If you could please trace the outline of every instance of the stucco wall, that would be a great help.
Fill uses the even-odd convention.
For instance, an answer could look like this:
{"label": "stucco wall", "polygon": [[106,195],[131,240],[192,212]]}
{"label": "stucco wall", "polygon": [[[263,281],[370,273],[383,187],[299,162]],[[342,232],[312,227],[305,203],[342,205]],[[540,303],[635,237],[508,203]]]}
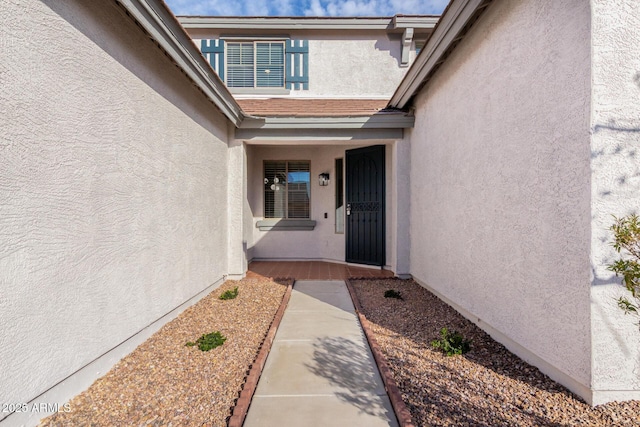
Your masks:
{"label": "stucco wall", "polygon": [[589,136],[590,92],[590,14],[588,1],[495,1],[416,100],[416,125],[409,135],[411,142],[411,272],[421,283],[435,290],[508,347],[581,395],[587,396],[591,378],[589,285],[590,219],[590,163]]}
{"label": "stucco wall", "polygon": [[0,290],[0,395],[3,403],[27,402],[212,284],[226,274],[227,214],[227,153],[225,120],[114,2],[74,1],[30,2],[11,0],[0,3],[0,44],[0,154]]}
{"label": "stucco wall", "polygon": [[[288,96],[295,97],[382,98],[390,98],[406,71],[407,67],[400,67],[401,47],[401,34],[388,34],[384,31],[346,32],[297,31],[289,34],[293,40],[309,40],[309,90],[291,90]],[[215,39],[219,37],[219,33],[202,30],[189,30],[198,49],[202,38]],[[414,50],[410,58],[416,57]]]}
{"label": "stucco wall", "polygon": [[608,229],[613,221],[612,214],[620,217],[640,210],[640,106],[638,102],[640,91],[640,4],[633,0],[600,1],[594,0],[592,4],[592,111],[591,121],[592,187],[591,191],[592,225],[591,252],[592,274],[592,310],[593,374],[594,402],[598,403],[613,399],[640,399],[640,333],[633,317],[625,316],[616,304],[617,297],[628,294],[606,266],[618,257],[611,247],[612,235]]}
{"label": "stucco wall", "polygon": [[400,35],[391,36],[383,33],[360,34],[352,39],[345,39],[344,35],[326,36],[309,34],[309,91],[295,91],[291,94],[298,96],[324,96],[347,97],[371,97],[390,98],[408,68],[400,68],[401,46]]}

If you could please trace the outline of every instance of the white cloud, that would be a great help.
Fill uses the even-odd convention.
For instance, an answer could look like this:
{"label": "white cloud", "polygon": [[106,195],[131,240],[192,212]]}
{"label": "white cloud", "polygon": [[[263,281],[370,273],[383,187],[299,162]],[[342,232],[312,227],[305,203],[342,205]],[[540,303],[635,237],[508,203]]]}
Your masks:
{"label": "white cloud", "polygon": [[305,9],[304,14],[307,16],[392,16],[396,14],[440,14],[448,4],[448,0],[311,0],[311,4]]}
{"label": "white cloud", "polygon": [[175,15],[253,16],[294,16],[298,15],[315,16],[391,16],[397,14],[440,14],[447,4],[449,0],[165,0]]}
{"label": "white cloud", "polygon": [[326,16],[327,13],[323,6],[321,5],[320,0],[311,0],[311,3],[309,7],[303,12],[307,16]]}
{"label": "white cloud", "polygon": [[240,1],[208,0],[167,0],[167,4],[175,15],[218,15],[225,16],[244,15],[245,3]]}
{"label": "white cloud", "polygon": [[294,2],[293,0],[272,0],[269,2],[271,6],[271,11],[270,15],[279,16],[290,16],[295,15]]}

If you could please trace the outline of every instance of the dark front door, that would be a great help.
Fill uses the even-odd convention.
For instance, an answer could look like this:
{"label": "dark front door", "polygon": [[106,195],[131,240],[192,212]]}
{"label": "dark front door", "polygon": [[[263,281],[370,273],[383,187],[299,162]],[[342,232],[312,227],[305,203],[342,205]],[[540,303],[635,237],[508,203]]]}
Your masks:
{"label": "dark front door", "polygon": [[385,223],[384,219],[385,201],[385,148],[383,145],[351,150],[346,151],[346,262],[383,266],[385,262]]}

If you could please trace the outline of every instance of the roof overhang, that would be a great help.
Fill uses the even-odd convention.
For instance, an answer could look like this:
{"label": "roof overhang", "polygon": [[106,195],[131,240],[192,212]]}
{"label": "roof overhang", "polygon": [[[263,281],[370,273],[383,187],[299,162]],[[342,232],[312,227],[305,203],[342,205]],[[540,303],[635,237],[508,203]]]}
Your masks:
{"label": "roof overhang", "polygon": [[306,140],[321,141],[338,140],[343,141],[369,139],[401,139],[405,128],[414,127],[414,116],[401,112],[359,117],[280,117],[250,118],[243,121],[239,129],[235,130],[235,138],[248,141],[253,140]]}
{"label": "roof overhang", "polygon": [[436,25],[440,16],[424,15],[397,15],[393,17],[235,17],[205,16],[179,16],[178,20],[185,29],[209,29],[243,31],[270,30],[290,31],[295,30],[323,30],[346,31],[379,30],[390,32],[402,33],[406,28],[414,28],[416,32],[429,33]]}
{"label": "roof overhang", "polygon": [[445,60],[458,43],[462,40],[472,25],[492,0],[452,0],[443,14],[434,30],[393,95],[388,105],[394,108],[405,108],[412,98],[422,87]]}
{"label": "roof overhang", "polygon": [[235,139],[244,141],[249,144],[296,145],[298,144],[323,145],[355,143],[359,142],[364,144],[383,143],[390,141],[395,141],[403,139],[404,134],[404,130],[399,128],[393,129],[333,129],[268,129],[264,130],[248,129],[236,129],[235,135]]}
{"label": "roof overhang", "polygon": [[392,19],[392,27],[395,29],[401,29],[412,28],[419,32],[422,30],[429,30],[429,33],[435,27],[440,18],[440,15],[432,15],[428,16],[422,15],[395,15]]}
{"label": "roof overhang", "polygon": [[117,0],[169,57],[217,107],[231,122],[238,126],[246,116],[229,91],[192,42],[191,39],[162,0]]}
{"label": "roof overhang", "polygon": [[391,113],[360,117],[270,117],[262,118],[254,117],[245,119],[240,125],[240,129],[371,129],[394,128],[404,128],[413,127],[415,119],[413,116],[403,112],[396,114]]}

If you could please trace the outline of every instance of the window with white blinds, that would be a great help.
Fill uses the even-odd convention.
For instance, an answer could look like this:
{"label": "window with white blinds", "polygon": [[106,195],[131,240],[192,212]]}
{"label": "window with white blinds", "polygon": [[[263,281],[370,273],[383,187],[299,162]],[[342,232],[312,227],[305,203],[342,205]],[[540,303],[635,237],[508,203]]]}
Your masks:
{"label": "window with white blinds", "polygon": [[310,161],[264,161],[264,218],[310,219]]}
{"label": "window with white blinds", "polygon": [[226,82],[228,87],[242,87],[247,88],[260,87],[283,88],[285,84],[285,51],[284,42],[228,42],[226,52]]}
{"label": "window with white blinds", "polygon": [[254,87],[255,76],[254,63],[254,43],[227,43],[227,86],[232,87]]}

